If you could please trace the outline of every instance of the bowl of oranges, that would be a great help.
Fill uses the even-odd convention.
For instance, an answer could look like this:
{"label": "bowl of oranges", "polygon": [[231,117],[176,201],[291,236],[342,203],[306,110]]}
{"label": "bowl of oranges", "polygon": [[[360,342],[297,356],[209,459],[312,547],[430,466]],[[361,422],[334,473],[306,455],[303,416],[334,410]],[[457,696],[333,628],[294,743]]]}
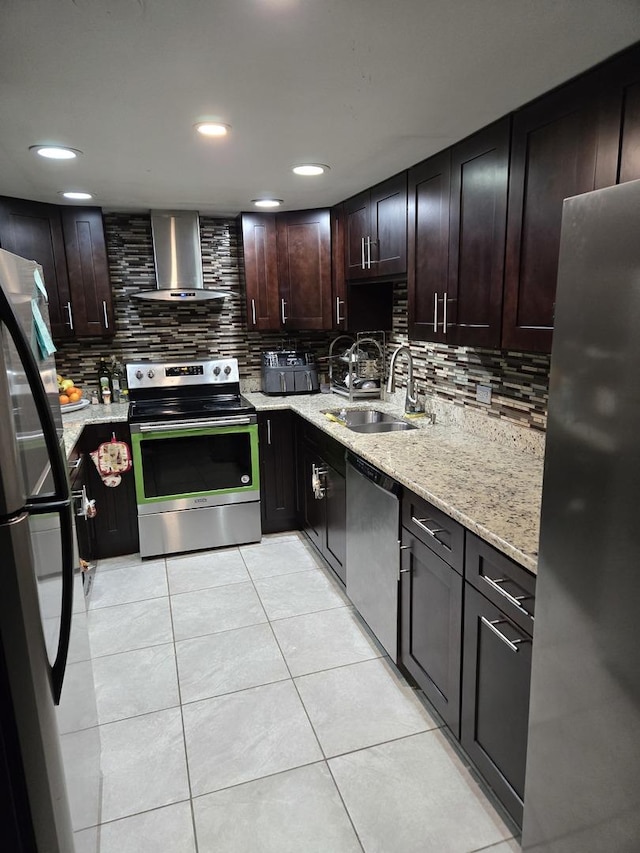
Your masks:
{"label": "bowl of oranges", "polygon": [[66,379],[59,375],[57,376],[59,400],[62,412],[78,410],[89,404],[89,401],[83,398],[83,393],[81,388],[77,387],[72,379]]}

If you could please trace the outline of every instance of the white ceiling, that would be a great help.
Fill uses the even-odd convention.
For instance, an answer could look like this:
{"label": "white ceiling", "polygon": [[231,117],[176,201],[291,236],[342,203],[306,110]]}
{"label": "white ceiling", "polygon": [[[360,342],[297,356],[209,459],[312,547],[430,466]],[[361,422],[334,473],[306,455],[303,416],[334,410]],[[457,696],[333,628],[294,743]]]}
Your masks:
{"label": "white ceiling", "polygon": [[[270,194],[285,200],[284,210],[330,205],[417,162],[640,39],[640,0],[255,0],[0,0],[0,194],[60,203],[60,189],[87,189],[95,194],[95,203],[109,209],[187,208],[225,216],[249,208],[252,198]],[[27,151],[30,145],[46,142],[65,144],[85,152],[77,161],[47,162]],[[194,133],[192,123],[203,117],[217,117],[233,125],[229,138],[208,142]],[[290,166],[306,161],[330,164],[332,171],[318,179],[292,176]]]}

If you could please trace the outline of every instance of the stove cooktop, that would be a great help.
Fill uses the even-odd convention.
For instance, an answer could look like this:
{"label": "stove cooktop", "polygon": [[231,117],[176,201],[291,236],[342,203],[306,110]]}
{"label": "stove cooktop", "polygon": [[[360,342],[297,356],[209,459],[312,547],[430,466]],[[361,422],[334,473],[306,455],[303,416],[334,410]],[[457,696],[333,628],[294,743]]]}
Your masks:
{"label": "stove cooktop", "polygon": [[219,417],[234,415],[248,415],[256,413],[255,407],[240,394],[229,397],[222,397],[218,395],[186,398],[162,398],[137,400],[130,402],[128,418],[130,423],[178,420]]}

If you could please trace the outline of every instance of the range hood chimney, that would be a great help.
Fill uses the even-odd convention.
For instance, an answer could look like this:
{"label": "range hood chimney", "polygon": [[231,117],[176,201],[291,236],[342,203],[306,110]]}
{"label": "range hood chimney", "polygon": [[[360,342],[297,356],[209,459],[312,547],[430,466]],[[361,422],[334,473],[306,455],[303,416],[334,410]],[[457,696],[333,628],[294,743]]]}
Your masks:
{"label": "range hood chimney", "polygon": [[227,294],[219,291],[205,289],[203,278],[198,211],[151,211],[151,220],[157,289],[137,292],[133,294],[134,298],[167,303],[177,303],[215,301],[221,302]]}

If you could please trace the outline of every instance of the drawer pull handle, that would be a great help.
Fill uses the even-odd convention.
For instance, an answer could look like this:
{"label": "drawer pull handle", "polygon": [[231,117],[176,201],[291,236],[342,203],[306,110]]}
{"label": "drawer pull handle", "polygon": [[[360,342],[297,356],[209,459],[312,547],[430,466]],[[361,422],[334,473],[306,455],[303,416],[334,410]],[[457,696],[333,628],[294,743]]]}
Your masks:
{"label": "drawer pull handle", "polygon": [[507,638],[495,625],[504,624],[507,620],[494,620],[490,621],[483,616],[481,616],[481,622],[487,627],[501,640],[514,652],[518,653],[518,645],[522,643],[531,642],[531,640],[527,638],[519,638],[512,641]]}
{"label": "drawer pull handle", "polygon": [[428,518],[419,519],[412,515],[412,522],[414,523],[432,537],[435,538],[437,533],[445,532],[445,528],[437,528],[433,529],[427,526],[426,522],[432,520]]}
{"label": "drawer pull handle", "polygon": [[532,619],[534,619],[533,615],[530,613],[522,606],[521,601],[532,598],[530,595],[514,596],[509,593],[499,585],[508,581],[508,579],[504,578],[493,579],[485,575],[481,575],[482,579],[493,589],[500,594],[516,607],[523,613]]}

